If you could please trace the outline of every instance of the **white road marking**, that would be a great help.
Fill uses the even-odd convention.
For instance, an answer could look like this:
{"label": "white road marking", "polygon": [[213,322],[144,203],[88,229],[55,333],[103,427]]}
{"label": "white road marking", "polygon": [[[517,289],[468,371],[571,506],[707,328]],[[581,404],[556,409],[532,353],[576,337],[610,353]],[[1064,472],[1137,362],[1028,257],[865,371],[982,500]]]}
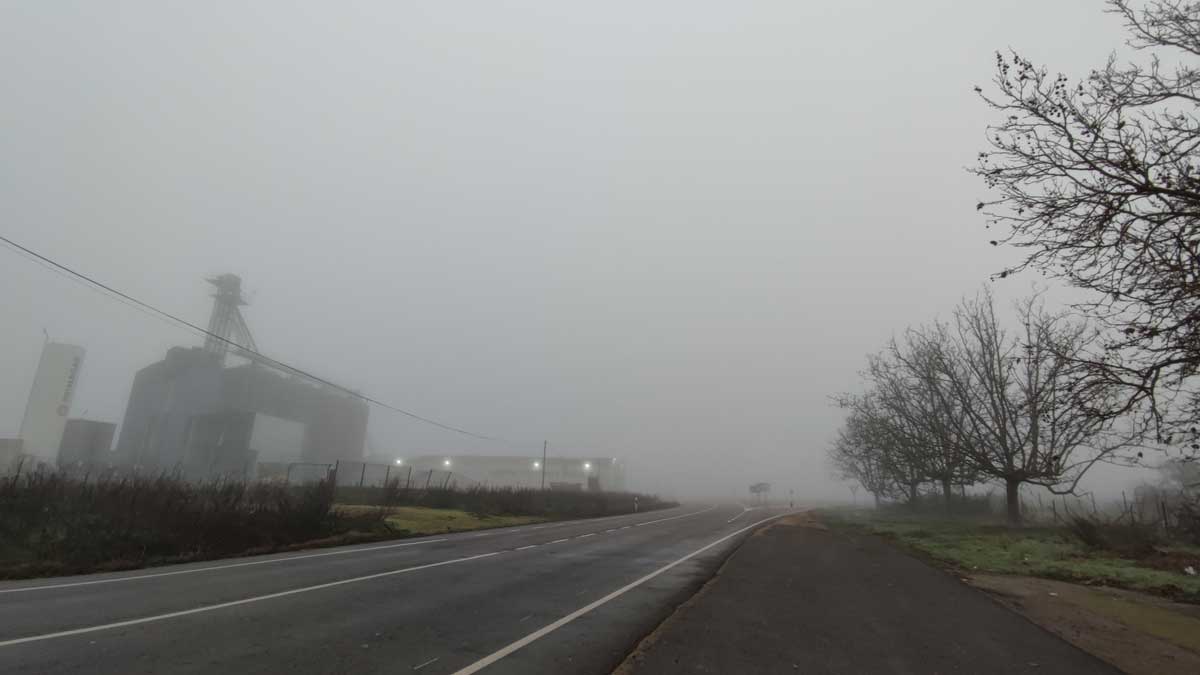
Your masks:
{"label": "white road marking", "polygon": [[439,660],[440,657],[436,657],[432,659],[423,663],[412,668],[413,671],[419,670]]}
{"label": "white road marking", "polygon": [[596,533],[592,532],[594,533],[583,534],[585,535],[580,535],[575,538],[584,538],[591,537],[596,535]]}
{"label": "white road marking", "polygon": [[[501,550],[350,578],[199,607],[115,622],[0,641],[0,648],[21,644],[89,633],[160,621],[232,607],[374,579],[499,555]],[[97,584],[182,574],[280,562],[299,559],[321,557],[439,542],[448,540],[441,538],[363,548],[341,550],[193,569],[90,581],[2,590],[6,593]],[[639,526],[668,521],[700,514],[716,509],[716,505],[700,511],[636,524]],[[549,542],[555,544],[569,541],[568,537]],[[629,529],[628,525],[619,529]]]}
{"label": "white road marking", "polygon": [[529,615],[527,615],[519,620],[519,622],[523,622],[531,618],[532,618],[533,615],[531,614]]}
{"label": "white road marking", "polygon": [[500,551],[492,552],[356,577],[221,603],[150,616],[98,625],[0,641],[0,648],[21,644],[95,632],[160,621],[279,598],[364,581],[485,558],[500,554]]}
{"label": "white road marking", "polygon": [[610,529],[604,531],[607,533],[611,533],[617,531],[617,528],[614,528]]}
{"label": "white road marking", "polygon": [[538,546],[538,544],[531,544],[533,545],[529,545],[516,548],[515,550],[519,551],[534,548]]}
{"label": "white road marking", "polygon": [[455,672],[454,675],[470,675],[481,670],[512,653],[571,622],[682,563],[736,536],[761,524],[789,514],[785,513],[766,518],[732,532],[668,564],[593,602],[588,604],[532,633],[475,662]]}
{"label": "white road marking", "polygon": [[243,567],[253,566],[332,556],[413,546],[446,541],[446,538],[440,538],[360,548],[346,549],[268,559],[171,571],[85,581],[4,589],[0,589],[0,594],[15,593],[85,586],[173,576]]}
{"label": "white road marking", "polygon": [[634,527],[638,527],[646,525],[669,521],[701,514],[716,509],[718,505],[714,505],[706,509],[699,511],[686,514],[653,520],[635,524]]}
{"label": "white road marking", "polygon": [[748,512],[756,509],[757,507],[743,507],[743,511],[727,521],[727,524],[731,523],[735,521]]}

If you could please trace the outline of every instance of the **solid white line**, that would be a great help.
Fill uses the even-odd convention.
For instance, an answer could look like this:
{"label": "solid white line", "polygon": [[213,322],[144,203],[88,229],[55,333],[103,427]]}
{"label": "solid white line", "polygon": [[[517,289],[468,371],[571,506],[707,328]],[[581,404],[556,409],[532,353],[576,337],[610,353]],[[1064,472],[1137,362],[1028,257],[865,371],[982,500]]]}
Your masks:
{"label": "solid white line", "polygon": [[534,548],[538,546],[538,544],[531,544],[533,545],[529,545],[516,548],[515,550],[519,551]]}
{"label": "solid white line", "polygon": [[499,555],[500,551],[492,552],[356,577],[304,587],[184,610],[75,629],[0,641],[0,648],[21,644],[101,631],[154,622],[264,601],[343,585],[474,560]]}
{"label": "solid white line", "polygon": [[413,667],[412,670],[414,671],[418,670],[439,660],[440,657],[436,657],[432,659],[419,665]]}
{"label": "solid white line", "polygon": [[618,597],[680,564],[742,533],[766,522],[789,514],[784,513],[766,518],[741,528],[710,543],[678,559],[583,607],[475,662],[455,672],[454,675],[471,675],[514,652]]}
{"label": "solid white line", "polygon": [[0,594],[15,593],[76,587],[164,577],[252,566],[339,555],[344,555],[447,541],[445,538],[439,538],[370,547],[347,549],[253,561],[171,571],[85,581],[4,589],[0,589]]}

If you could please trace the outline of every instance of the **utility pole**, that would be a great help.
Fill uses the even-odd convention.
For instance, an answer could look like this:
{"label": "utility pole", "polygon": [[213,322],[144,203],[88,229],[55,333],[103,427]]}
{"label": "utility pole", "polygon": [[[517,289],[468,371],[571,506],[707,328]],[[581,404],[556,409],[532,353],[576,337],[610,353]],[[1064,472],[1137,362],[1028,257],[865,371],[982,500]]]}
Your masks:
{"label": "utility pole", "polygon": [[541,465],[541,488],[544,492],[545,486],[545,477],[546,469],[547,453],[548,441],[544,440],[543,449],[543,457]]}

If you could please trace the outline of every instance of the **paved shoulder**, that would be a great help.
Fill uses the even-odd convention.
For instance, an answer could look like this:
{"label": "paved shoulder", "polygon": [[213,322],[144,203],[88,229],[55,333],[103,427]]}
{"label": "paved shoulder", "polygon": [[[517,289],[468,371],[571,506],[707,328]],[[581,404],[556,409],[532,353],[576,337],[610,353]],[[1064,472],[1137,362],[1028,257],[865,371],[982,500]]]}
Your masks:
{"label": "paved shoulder", "polygon": [[949,575],[908,556],[874,537],[828,532],[791,517],[748,538],[711,583],[644,642],[617,672],[624,674],[711,673],[1029,673],[1083,674],[1116,673],[1111,667],[1046,632]]}

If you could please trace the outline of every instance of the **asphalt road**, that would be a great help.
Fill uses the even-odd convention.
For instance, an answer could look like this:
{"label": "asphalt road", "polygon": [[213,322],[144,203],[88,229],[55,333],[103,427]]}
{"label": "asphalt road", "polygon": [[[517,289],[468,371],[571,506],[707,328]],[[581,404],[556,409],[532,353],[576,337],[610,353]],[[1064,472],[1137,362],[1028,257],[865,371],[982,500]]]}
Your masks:
{"label": "asphalt road", "polygon": [[519,527],[306,552],[164,567],[124,573],[0,583],[0,673],[397,673],[608,673],[636,643],[704,582],[753,524],[776,513],[733,506],[695,505],[643,514]]}

